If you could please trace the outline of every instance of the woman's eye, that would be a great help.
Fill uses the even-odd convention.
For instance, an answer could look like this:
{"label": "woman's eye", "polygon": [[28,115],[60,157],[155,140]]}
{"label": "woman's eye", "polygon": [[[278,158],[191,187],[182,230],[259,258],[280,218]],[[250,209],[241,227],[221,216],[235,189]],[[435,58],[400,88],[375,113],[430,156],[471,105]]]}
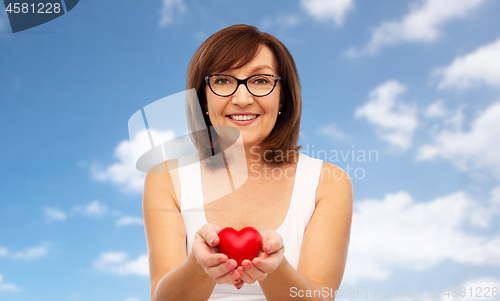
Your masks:
{"label": "woman's eye", "polygon": [[225,78],[218,78],[217,80],[216,78],[215,84],[222,84],[220,85],[228,84],[229,82],[229,80]]}
{"label": "woman's eye", "polygon": [[254,83],[259,84],[268,84],[268,80],[264,78],[258,78],[260,79],[256,79],[254,82]]}

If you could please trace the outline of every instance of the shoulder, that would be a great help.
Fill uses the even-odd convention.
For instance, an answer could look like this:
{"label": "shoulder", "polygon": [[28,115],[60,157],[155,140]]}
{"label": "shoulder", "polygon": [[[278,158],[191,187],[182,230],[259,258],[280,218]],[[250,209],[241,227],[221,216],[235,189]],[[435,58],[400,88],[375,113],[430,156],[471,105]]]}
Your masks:
{"label": "shoulder", "polygon": [[[348,174],[339,167],[333,164],[322,162],[321,167],[321,173],[316,193],[316,206],[312,216],[306,228],[297,271],[302,275],[322,287],[338,288],[341,282],[344,273],[348,249],[352,219],[352,184]],[[328,257],[328,261],[323,259]]]}
{"label": "shoulder", "polygon": [[347,203],[352,203],[353,194],[352,187],[352,182],[348,174],[341,168],[334,164],[326,162],[322,162],[319,181],[316,193],[316,207],[321,202],[338,202]]}
{"label": "shoulder", "polygon": [[180,187],[178,173],[178,168],[177,159],[170,159],[172,160],[165,161],[154,166],[146,175],[144,183],[144,196],[143,201],[153,202],[158,201],[165,200],[165,197],[172,201],[172,205],[174,205],[180,210]]}

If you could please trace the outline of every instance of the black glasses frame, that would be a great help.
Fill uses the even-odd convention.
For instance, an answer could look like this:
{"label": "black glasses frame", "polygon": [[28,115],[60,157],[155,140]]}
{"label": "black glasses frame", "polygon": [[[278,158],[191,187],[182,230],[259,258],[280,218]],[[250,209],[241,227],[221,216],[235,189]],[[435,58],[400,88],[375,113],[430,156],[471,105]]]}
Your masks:
{"label": "black glasses frame", "polygon": [[[210,89],[215,95],[223,97],[228,97],[234,94],[242,83],[246,88],[248,92],[252,95],[256,97],[263,97],[268,95],[272,93],[277,85],[278,81],[282,79],[280,76],[276,76],[269,74],[259,74],[253,75],[245,79],[239,79],[233,76],[225,74],[215,74],[211,75],[207,75],[205,76],[205,80],[208,85]],[[274,85],[270,92],[264,95],[257,95],[252,93],[249,89],[247,85],[248,80],[253,77],[257,77],[255,76],[270,76],[274,78],[275,80]],[[232,78],[236,80],[237,84],[235,89],[231,94],[225,95],[221,95],[216,93],[212,88],[210,84],[210,78],[214,76],[227,76]]]}

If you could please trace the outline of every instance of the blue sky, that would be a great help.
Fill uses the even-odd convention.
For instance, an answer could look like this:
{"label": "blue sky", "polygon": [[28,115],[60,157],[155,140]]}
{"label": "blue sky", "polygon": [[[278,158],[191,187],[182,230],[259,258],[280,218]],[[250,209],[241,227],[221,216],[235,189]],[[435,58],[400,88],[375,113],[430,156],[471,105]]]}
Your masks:
{"label": "blue sky", "polygon": [[[0,300],[94,300],[141,301],[149,299],[149,283],[141,206],[143,173],[134,170],[128,139],[128,119],[139,109],[159,99],[185,90],[187,65],[199,45],[214,32],[234,24],[251,24],[278,37],[288,48],[296,61],[301,81],[303,102],[300,142],[305,153],[316,158],[318,149],[329,155],[321,158],[348,171],[353,183],[355,208],[349,257],[342,289],[365,287],[372,290],[425,290],[439,288],[439,296],[431,300],[443,300],[446,287],[500,287],[500,154],[500,2],[491,0],[337,1],[202,1],[168,0],[142,1],[82,1],[68,14],[25,32],[11,34],[6,12],[0,11],[0,125],[2,141],[0,152]],[[378,155],[360,161],[358,155],[371,151]],[[343,300],[369,300],[362,295]]]}

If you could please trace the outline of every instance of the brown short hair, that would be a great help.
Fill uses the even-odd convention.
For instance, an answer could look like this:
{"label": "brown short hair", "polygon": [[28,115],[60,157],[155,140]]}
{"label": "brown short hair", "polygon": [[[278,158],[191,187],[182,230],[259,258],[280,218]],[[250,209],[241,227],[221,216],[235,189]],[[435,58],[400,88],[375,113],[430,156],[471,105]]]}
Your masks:
{"label": "brown short hair", "polygon": [[[289,155],[297,156],[301,146],[297,146],[299,135],[302,105],[299,76],[293,58],[287,48],[277,39],[273,36],[260,30],[253,26],[242,24],[238,24],[223,29],[213,34],[198,48],[189,65],[187,75],[187,90],[195,88],[200,106],[203,111],[204,123],[209,130],[212,125],[209,116],[205,115],[207,108],[205,76],[223,70],[234,68],[240,68],[252,60],[256,56],[260,46],[265,44],[273,53],[277,63],[277,75],[282,76],[280,102],[281,112],[272,131],[263,142],[262,154],[267,149],[265,161],[279,163],[293,161]],[[189,117],[197,116],[188,102],[188,123],[192,139],[200,154],[201,158],[207,158],[214,154],[220,152],[216,137],[212,133],[212,141],[200,141],[204,135],[196,135],[193,130],[203,128],[198,125],[192,124],[197,119]],[[211,149],[201,147],[201,145],[210,145]]]}

